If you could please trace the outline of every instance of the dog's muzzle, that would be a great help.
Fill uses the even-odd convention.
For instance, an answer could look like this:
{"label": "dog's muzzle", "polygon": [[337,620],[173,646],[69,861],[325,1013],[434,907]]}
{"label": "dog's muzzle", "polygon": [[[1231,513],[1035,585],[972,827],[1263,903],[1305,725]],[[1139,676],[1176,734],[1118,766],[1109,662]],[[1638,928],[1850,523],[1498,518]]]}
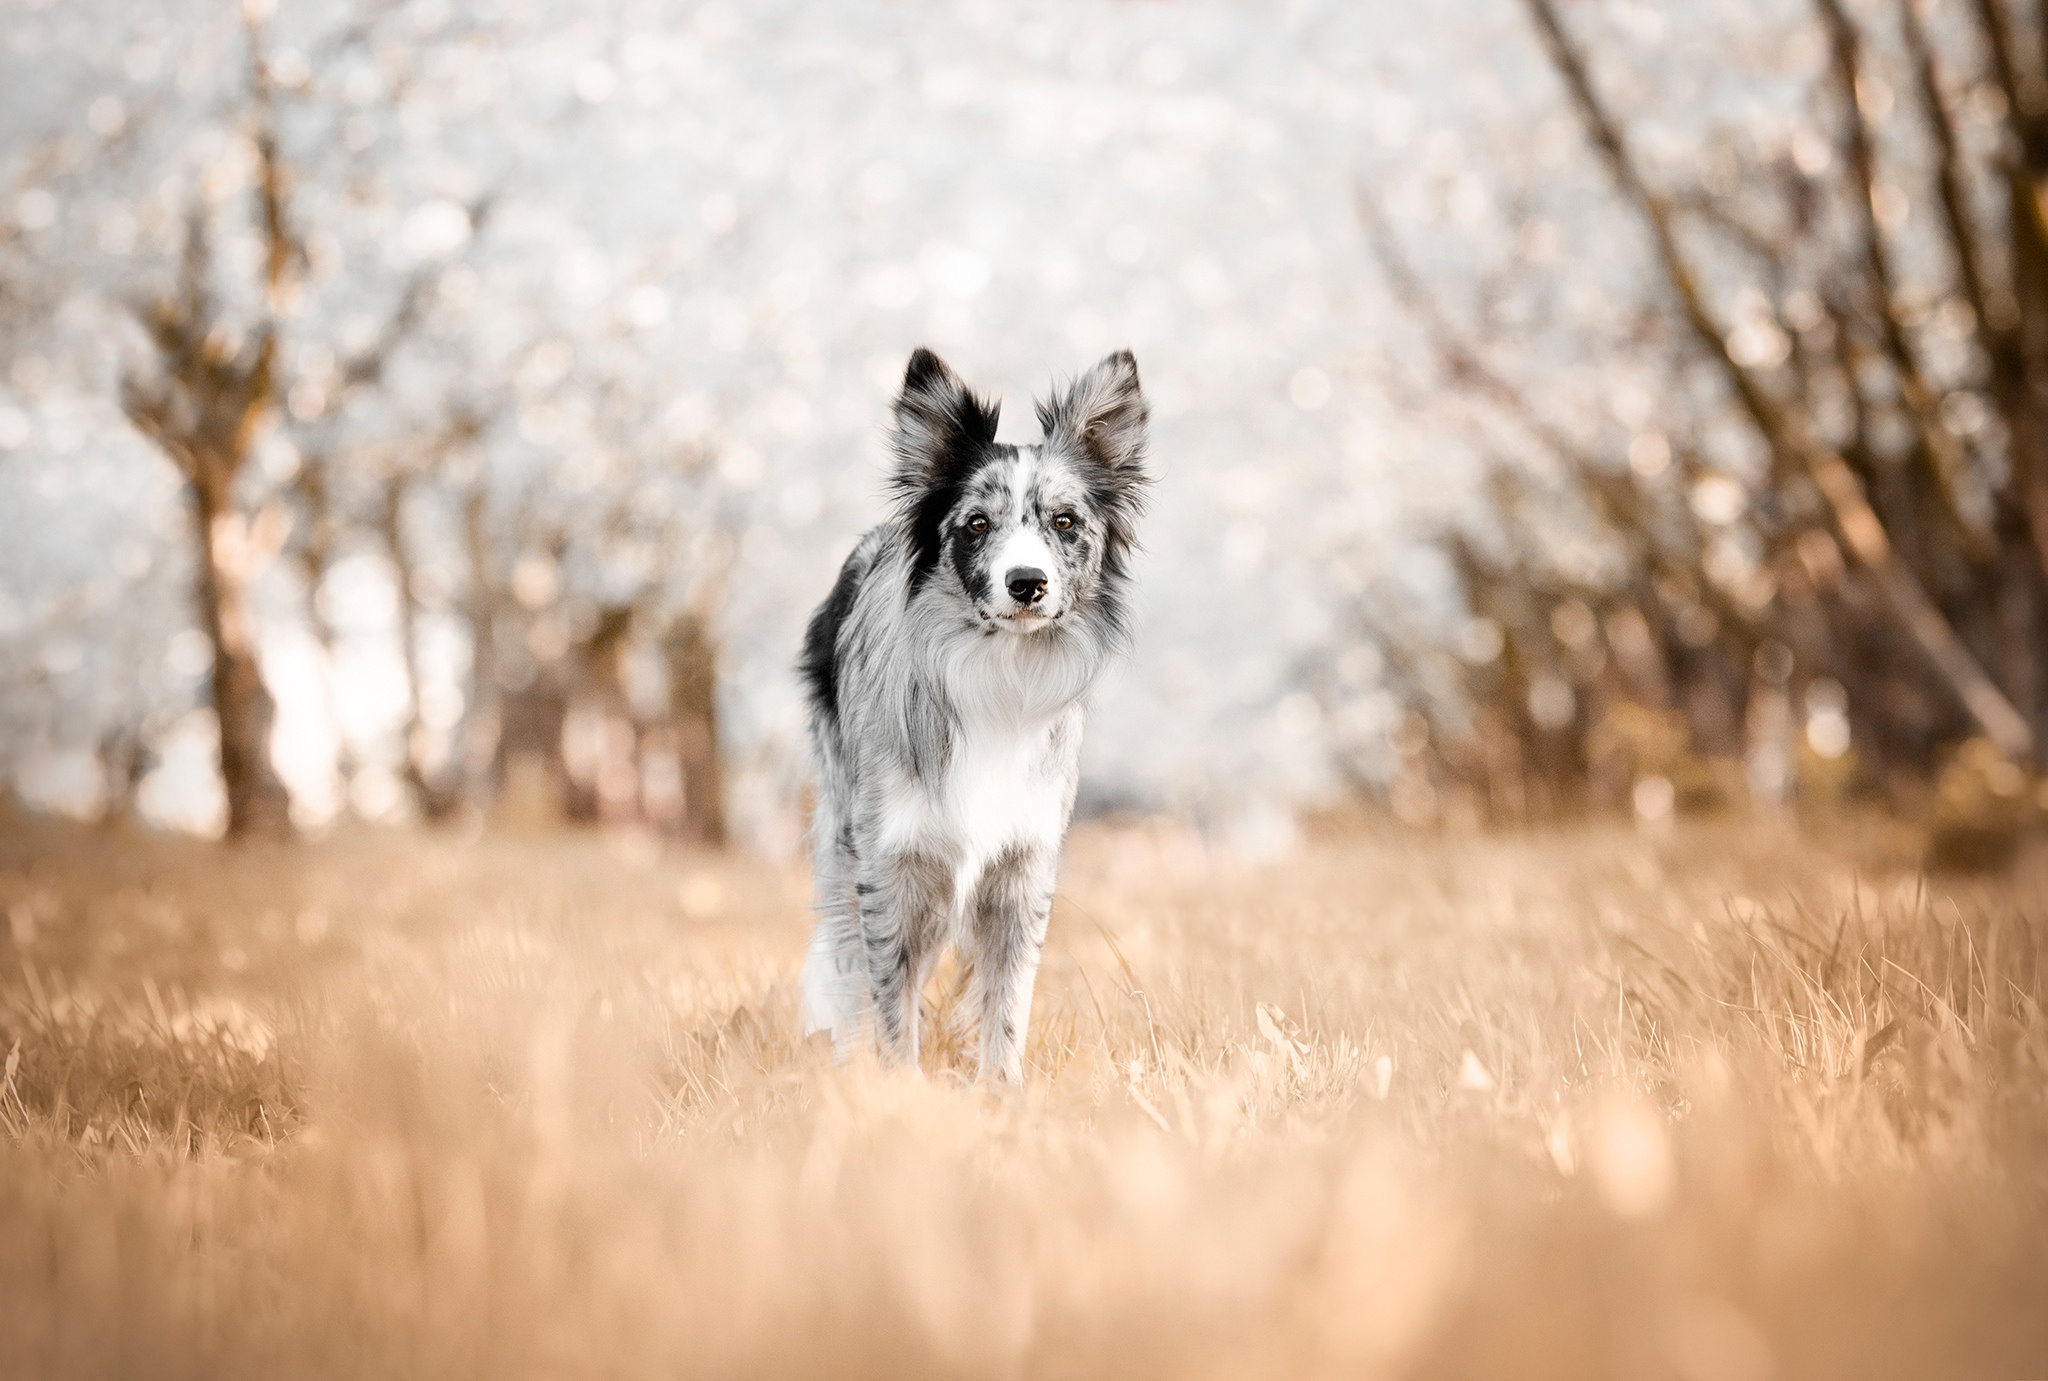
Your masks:
{"label": "dog's muzzle", "polygon": [[1064,610],[1054,592],[1047,571],[1035,566],[1017,566],[1007,569],[1001,581],[1008,598],[995,600],[996,608],[982,611],[982,619],[1014,632],[1035,632],[1052,624],[1063,615]]}

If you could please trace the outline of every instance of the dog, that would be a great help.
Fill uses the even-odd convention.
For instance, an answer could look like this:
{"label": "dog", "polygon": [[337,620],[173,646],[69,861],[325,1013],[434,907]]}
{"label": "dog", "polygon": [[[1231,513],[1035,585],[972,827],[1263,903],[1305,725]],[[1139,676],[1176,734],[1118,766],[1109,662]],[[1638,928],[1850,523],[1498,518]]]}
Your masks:
{"label": "dog", "polygon": [[800,662],[819,783],[812,831],[817,920],[801,978],[805,1035],[828,1030],[840,1054],[872,1039],[885,1063],[917,1065],[922,985],[949,942],[965,962],[967,1019],[974,1023],[978,1078],[996,1083],[1021,1081],[1027,1020],[1054,890],[1058,858],[1074,803],[1086,700],[1107,666],[1129,649],[1129,564],[1150,480],[1145,467],[1149,415],[1132,354],[1116,352],[1036,406],[1044,437],[1030,446],[997,443],[998,404],[975,396],[937,355],[920,348],[910,358],[893,411],[893,517],[863,536],[809,622]]}

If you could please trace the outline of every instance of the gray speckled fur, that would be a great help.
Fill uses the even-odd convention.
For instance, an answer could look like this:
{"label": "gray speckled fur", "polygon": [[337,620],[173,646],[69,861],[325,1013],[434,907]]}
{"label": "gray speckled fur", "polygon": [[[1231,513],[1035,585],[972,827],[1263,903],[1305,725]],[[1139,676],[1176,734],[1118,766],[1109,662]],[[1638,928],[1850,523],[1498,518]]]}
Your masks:
{"label": "gray speckled fur", "polygon": [[[1046,437],[1026,447],[995,443],[995,409],[975,398],[935,355],[914,353],[894,413],[896,515],[862,538],[812,622],[803,657],[819,786],[813,833],[818,920],[803,976],[805,1029],[830,1031],[841,1050],[872,1038],[887,1061],[916,1062],[921,987],[948,942],[964,957],[982,1076],[1019,1079],[1031,993],[1046,928],[1060,847],[1074,800],[1086,697],[1106,665],[1127,647],[1126,568],[1145,488],[1146,409],[1131,355],[1114,354],[1037,409]],[[1014,596],[1007,580],[1043,575],[1040,597]]]}

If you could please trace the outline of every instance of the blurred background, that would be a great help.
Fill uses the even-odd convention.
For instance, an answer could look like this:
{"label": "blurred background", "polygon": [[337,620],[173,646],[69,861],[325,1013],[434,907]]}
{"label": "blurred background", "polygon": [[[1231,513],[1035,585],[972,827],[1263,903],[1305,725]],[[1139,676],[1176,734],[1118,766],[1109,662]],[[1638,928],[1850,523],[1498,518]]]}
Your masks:
{"label": "blurred background", "polygon": [[290,834],[344,822],[609,822],[673,840],[795,850],[808,777],[793,662],[803,623],[858,535],[880,518],[886,410],[909,350],[925,343],[1006,404],[1005,438],[1033,436],[1029,399],[1118,346],[1135,349],[1154,411],[1158,488],[1140,571],[1139,651],[1096,705],[1081,810],[1172,815],[1248,851],[1284,849],[1306,818],[1357,808],[1424,828],[1868,804],[1930,819],[1954,860],[1999,859],[2043,809],[2032,766],[2048,717],[2048,29],[1999,0],[1357,4],[1239,0],[1133,3],[661,3],[6,0],[0,45],[0,780],[23,808],[210,834]]}

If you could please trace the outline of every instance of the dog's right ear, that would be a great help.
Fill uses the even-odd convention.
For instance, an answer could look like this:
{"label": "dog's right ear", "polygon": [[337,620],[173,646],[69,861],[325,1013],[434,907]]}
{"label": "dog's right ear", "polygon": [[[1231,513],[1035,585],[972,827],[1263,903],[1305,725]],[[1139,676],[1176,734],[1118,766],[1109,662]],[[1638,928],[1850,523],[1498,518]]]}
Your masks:
{"label": "dog's right ear", "polygon": [[896,463],[890,482],[909,528],[912,556],[909,591],[913,598],[933,575],[941,555],[943,522],[957,501],[960,488],[997,436],[998,405],[977,398],[936,354],[921,347],[912,354],[895,408],[895,424],[891,439]]}
{"label": "dog's right ear", "polygon": [[896,464],[890,483],[900,496],[915,502],[920,496],[953,488],[971,470],[987,446],[995,442],[1000,405],[976,397],[938,355],[922,347],[912,353],[894,409],[895,423],[891,440]]}

